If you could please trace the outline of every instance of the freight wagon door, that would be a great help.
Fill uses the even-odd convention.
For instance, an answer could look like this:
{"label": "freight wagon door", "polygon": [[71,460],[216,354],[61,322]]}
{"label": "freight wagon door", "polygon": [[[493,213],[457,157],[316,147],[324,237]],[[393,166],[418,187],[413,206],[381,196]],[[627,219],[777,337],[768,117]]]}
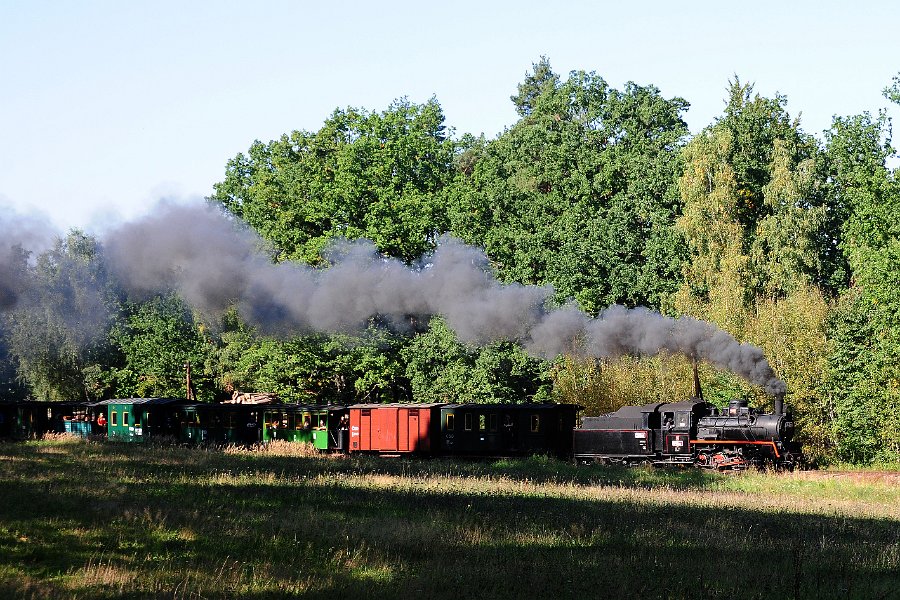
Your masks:
{"label": "freight wagon door", "polygon": [[392,407],[375,409],[372,437],[372,449],[381,451],[394,452],[398,450],[399,409]]}
{"label": "freight wagon door", "polygon": [[412,423],[410,418],[413,411],[407,408],[400,408],[398,411],[398,441],[397,450],[401,452],[409,452],[411,449],[411,441],[413,437],[411,429]]}
{"label": "freight wagon door", "polygon": [[351,422],[351,450],[357,450],[364,451],[372,449],[371,428],[372,424],[371,409],[360,409],[357,411],[352,411],[358,415],[358,419],[353,419]]}
{"label": "freight wagon door", "polygon": [[419,409],[409,409],[408,427],[407,429],[408,435],[407,444],[405,450],[411,452],[417,451],[420,443],[419,420]]}

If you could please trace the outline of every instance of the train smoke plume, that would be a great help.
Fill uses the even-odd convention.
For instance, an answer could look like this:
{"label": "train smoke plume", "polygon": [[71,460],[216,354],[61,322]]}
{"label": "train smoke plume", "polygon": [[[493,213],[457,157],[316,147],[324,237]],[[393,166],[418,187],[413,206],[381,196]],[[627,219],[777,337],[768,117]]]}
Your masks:
{"label": "train smoke plume", "polygon": [[550,359],[566,351],[586,356],[655,355],[662,351],[680,353],[732,371],[772,394],[783,393],[785,386],[775,375],[760,348],[740,342],[710,323],[687,317],[673,319],[648,310],[612,306],[593,318],[573,306],[551,309],[546,305],[553,288],[500,283],[493,277],[485,253],[448,236],[441,239],[435,252],[412,267],[380,255],[369,241],[339,242],[330,249],[328,269],[317,269],[291,262],[273,264],[261,249],[265,245],[257,235],[212,208],[167,205],[141,221],[123,225],[106,238],[106,254],[113,271],[131,294],[149,294],[166,288],[177,288],[186,300],[202,312],[213,315],[235,304],[244,318],[267,333],[310,332],[346,332],[362,330],[373,316],[400,324],[412,317],[443,316],[461,341],[480,345],[503,339],[520,343],[533,355]]}
{"label": "train smoke plume", "polygon": [[2,237],[0,244],[0,311],[6,311],[15,308],[27,291],[30,283],[25,267],[35,254],[49,247],[56,233],[46,220],[36,216],[19,215],[4,207],[0,219],[0,230]]}

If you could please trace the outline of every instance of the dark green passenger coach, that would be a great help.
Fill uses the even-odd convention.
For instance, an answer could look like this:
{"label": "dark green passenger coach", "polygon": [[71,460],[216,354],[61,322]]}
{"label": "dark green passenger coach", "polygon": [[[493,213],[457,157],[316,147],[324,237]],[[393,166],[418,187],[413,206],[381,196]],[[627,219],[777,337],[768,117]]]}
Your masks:
{"label": "dark green passenger coach", "polygon": [[262,438],[264,442],[279,440],[291,442],[314,444],[315,448],[323,451],[334,450],[344,450],[347,446],[348,418],[348,407],[333,405],[297,405],[285,404],[266,406],[263,416]]}
{"label": "dark green passenger coach", "polygon": [[[72,402],[20,401],[18,402],[0,403],[0,437],[19,439],[39,438],[48,433],[73,433],[79,435],[88,435],[95,432],[91,430],[85,402]],[[77,419],[80,425],[74,428],[70,425]]]}
{"label": "dark green passenger coach", "polygon": [[183,408],[190,402],[181,398],[134,398],[106,400],[88,405],[106,418],[105,426],[108,439],[112,441],[140,442],[159,437],[170,437],[175,439],[179,438],[180,426],[183,419]]}
{"label": "dark green passenger coach", "polygon": [[572,447],[571,432],[576,420],[577,405],[569,404],[452,404],[441,407],[441,451],[446,454],[481,456],[551,454],[567,457]]}
{"label": "dark green passenger coach", "polygon": [[180,438],[183,442],[221,445],[230,444],[250,445],[260,441],[259,427],[266,406],[224,403],[226,404],[192,404],[181,407]]}

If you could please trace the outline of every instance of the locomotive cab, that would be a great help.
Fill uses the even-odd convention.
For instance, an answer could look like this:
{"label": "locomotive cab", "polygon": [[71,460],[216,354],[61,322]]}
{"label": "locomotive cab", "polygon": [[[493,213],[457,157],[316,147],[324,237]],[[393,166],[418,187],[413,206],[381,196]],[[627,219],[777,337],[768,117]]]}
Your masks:
{"label": "locomotive cab", "polygon": [[711,405],[702,401],[693,400],[683,402],[663,404],[656,410],[661,416],[660,432],[657,438],[657,449],[660,453],[669,457],[675,462],[691,462],[691,440],[695,438],[699,420],[711,412]]}

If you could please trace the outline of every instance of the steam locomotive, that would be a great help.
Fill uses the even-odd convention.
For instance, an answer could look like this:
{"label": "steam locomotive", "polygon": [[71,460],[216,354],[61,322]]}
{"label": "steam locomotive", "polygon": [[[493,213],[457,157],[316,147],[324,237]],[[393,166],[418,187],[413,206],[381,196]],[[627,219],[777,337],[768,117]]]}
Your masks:
{"label": "steam locomotive", "polygon": [[792,469],[797,465],[801,454],[799,445],[793,443],[794,425],[791,415],[784,410],[783,398],[777,396],[773,413],[762,413],[748,406],[747,400],[734,399],[722,410],[698,398],[683,402],[650,404],[642,406],[625,406],[614,412],[597,417],[584,417],[580,426],[573,431],[573,453],[576,461],[622,464],[639,464],[692,466],[715,469],[743,469],[753,466]]}

